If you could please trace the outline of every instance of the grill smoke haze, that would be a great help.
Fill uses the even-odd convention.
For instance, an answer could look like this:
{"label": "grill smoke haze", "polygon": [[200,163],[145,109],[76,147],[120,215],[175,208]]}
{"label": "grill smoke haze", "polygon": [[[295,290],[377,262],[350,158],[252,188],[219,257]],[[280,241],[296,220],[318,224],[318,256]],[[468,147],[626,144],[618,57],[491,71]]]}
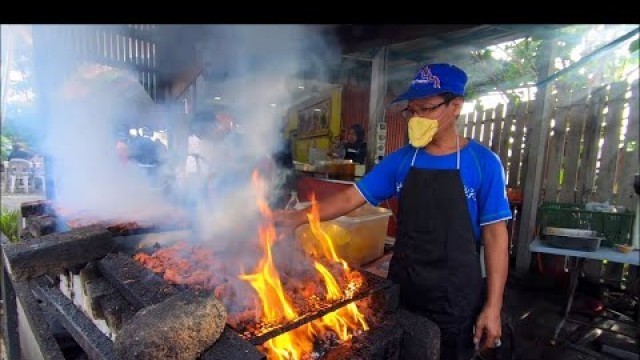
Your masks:
{"label": "grill smoke haze", "polygon": [[[116,147],[118,136],[117,131],[127,124],[134,128],[144,123],[154,124],[154,117],[165,116],[176,124],[195,114],[158,114],[164,108],[154,103],[139,83],[136,72],[113,69],[72,57],[77,53],[66,41],[50,46],[57,51],[46,64],[47,76],[66,69],[72,69],[50,97],[46,111],[47,131],[40,148],[54,161],[46,164],[54,175],[56,204],[62,208],[91,218],[136,221],[151,219],[162,226],[162,221],[186,210],[192,221],[194,233],[187,240],[199,240],[230,255],[228,275],[237,291],[246,292],[249,288],[245,281],[237,281],[237,274],[252,272],[262,254],[257,235],[261,218],[256,199],[272,200],[281,190],[283,173],[266,171],[275,165],[270,157],[285,146],[283,132],[288,116],[286,111],[303,97],[296,93],[301,80],[311,77],[322,83],[326,72],[324,66],[339,58],[335,40],[316,27],[293,25],[215,25],[201,27],[197,42],[193,39],[176,39],[188,43],[193,42],[200,62],[205,64],[204,78],[222,92],[225,108],[233,117],[238,127],[235,135],[209,144],[205,153],[210,171],[210,186],[205,190],[192,184],[185,175],[185,150],[171,147],[187,139],[172,142],[169,132],[169,159],[176,159],[163,170],[176,174],[170,196],[151,186],[144,170],[132,163],[124,164],[118,157]],[[298,252],[287,250],[288,244],[284,243],[276,256],[293,271],[307,271],[309,266]],[[261,168],[265,187],[256,188],[252,181],[252,171]],[[211,103],[197,104],[194,112],[220,110]],[[128,86],[122,86],[122,82],[109,80],[105,73],[116,73],[121,80],[129,77]],[[177,69],[179,65],[168,63],[166,58],[160,69]],[[54,25],[51,32],[64,32],[67,25]],[[290,263],[294,256],[300,259],[294,266]]]}

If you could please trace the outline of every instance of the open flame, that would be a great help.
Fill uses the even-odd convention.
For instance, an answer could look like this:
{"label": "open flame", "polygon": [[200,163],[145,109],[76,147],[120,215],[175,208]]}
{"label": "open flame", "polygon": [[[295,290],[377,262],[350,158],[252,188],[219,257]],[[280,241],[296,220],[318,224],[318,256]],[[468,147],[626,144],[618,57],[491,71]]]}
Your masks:
{"label": "open flame", "polygon": [[[336,254],[334,241],[320,224],[317,201],[312,197],[312,206],[308,218],[317,251],[294,254],[303,257],[283,263],[277,263],[274,258],[281,252],[274,252],[274,246],[280,238],[273,224],[273,216],[265,197],[267,187],[265,181],[254,171],[252,181],[258,195],[256,199],[261,218],[258,230],[260,248],[244,249],[241,251],[257,251],[257,264],[251,274],[240,270],[236,260],[231,253],[217,252],[203,244],[195,246],[182,242],[158,249],[151,254],[140,252],[134,256],[137,261],[158,274],[171,283],[213,290],[214,294],[224,302],[230,312],[228,323],[247,338],[258,336],[303,319],[310,314],[315,314],[338,302],[354,298],[365,284],[364,276],[359,272],[350,269],[347,263]],[[314,354],[327,350],[338,341],[346,341],[359,332],[368,330],[369,326],[357,303],[352,302],[347,305],[285,333],[272,338],[261,346],[269,358],[283,360],[312,359]]]}
{"label": "open flame", "polygon": [[[273,261],[272,246],[278,237],[272,221],[272,214],[265,199],[259,196],[257,200],[258,207],[264,219],[259,228],[260,242],[264,251],[264,255],[253,274],[240,275],[240,279],[248,281],[258,294],[262,308],[261,321],[271,323],[297,319],[299,315],[284,290],[277,270]],[[263,347],[270,359],[291,360],[301,359],[304,355],[312,352],[315,340],[333,332],[341,341],[349,340],[356,330],[368,330],[367,322],[354,303],[350,304],[305,325],[271,339],[264,343]],[[322,245],[324,259],[316,259],[314,266],[326,289],[326,300],[338,300],[351,297],[362,284],[362,278],[350,270],[346,262],[338,257],[335,251],[332,239],[321,229],[317,202],[312,197],[312,209],[308,217],[310,226],[314,235]],[[339,282],[320,260],[341,264],[348,281],[344,289],[340,287]],[[259,194],[264,194],[265,183],[255,171],[252,177],[253,183]]]}
{"label": "open flame", "polygon": [[322,230],[317,202],[315,198],[315,194],[313,194],[311,198],[312,207],[311,212],[307,214],[310,228],[315,238],[319,240],[325,257],[326,258],[337,263],[341,263],[346,271],[348,272],[349,268],[346,262],[338,257],[335,248],[333,241],[329,235]]}
{"label": "open flame", "polygon": [[[289,320],[297,318],[298,316],[289,302],[286,298],[280,278],[273,262],[272,250],[272,246],[276,239],[276,232],[273,226],[272,214],[267,203],[264,198],[257,198],[259,210],[265,219],[265,223],[259,226],[259,234],[260,242],[264,250],[264,256],[260,261],[257,268],[258,270],[255,274],[247,275],[240,275],[240,279],[248,281],[254,288],[260,296],[263,312],[263,319],[270,323],[284,319]],[[260,194],[264,188],[264,184],[259,177],[257,172],[253,172],[253,182],[258,188]]]}

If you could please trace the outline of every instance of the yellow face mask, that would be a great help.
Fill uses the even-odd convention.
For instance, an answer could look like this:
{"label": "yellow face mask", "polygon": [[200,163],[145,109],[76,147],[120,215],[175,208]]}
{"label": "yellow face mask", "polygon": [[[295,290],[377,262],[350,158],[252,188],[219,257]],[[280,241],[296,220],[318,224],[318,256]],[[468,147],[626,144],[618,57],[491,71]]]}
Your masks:
{"label": "yellow face mask", "polygon": [[408,134],[411,145],[417,148],[421,148],[426,146],[432,139],[436,133],[438,129],[438,121],[432,119],[416,116],[414,116],[409,120],[408,125]]}

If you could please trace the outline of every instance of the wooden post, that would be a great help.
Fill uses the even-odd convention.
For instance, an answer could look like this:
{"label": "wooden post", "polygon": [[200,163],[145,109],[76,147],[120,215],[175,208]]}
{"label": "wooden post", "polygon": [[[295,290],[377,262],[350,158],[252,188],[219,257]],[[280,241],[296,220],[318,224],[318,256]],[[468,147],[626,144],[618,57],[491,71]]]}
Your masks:
{"label": "wooden post", "polygon": [[[529,246],[534,234],[540,192],[546,139],[549,130],[552,107],[551,96],[551,81],[538,87],[532,118],[532,132],[530,136],[528,156],[526,160],[527,166],[526,172],[527,178],[524,184],[522,213],[518,239],[518,245],[516,257],[516,269],[521,272],[529,269],[531,255]],[[538,56],[538,79],[544,79],[552,74],[554,61],[554,38],[545,38],[541,45],[541,51]]]}
{"label": "wooden post", "polygon": [[367,153],[367,169],[371,169],[376,163],[376,130],[379,123],[383,123],[385,120],[386,82],[386,74],[388,51],[388,47],[382,47],[373,58],[369,106],[369,118],[367,140],[368,146]]}

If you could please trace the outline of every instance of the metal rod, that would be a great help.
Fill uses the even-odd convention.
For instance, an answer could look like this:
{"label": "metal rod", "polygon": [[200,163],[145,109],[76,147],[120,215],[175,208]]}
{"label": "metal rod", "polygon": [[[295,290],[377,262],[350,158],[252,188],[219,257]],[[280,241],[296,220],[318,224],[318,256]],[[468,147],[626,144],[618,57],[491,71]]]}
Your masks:
{"label": "metal rod", "polygon": [[572,305],[575,294],[577,287],[578,281],[584,265],[584,258],[577,258],[577,265],[573,269],[571,273],[570,282],[570,292],[563,317],[559,324],[556,327],[551,343],[554,345],[557,343],[557,338],[561,329],[562,329],[568,318]]}

